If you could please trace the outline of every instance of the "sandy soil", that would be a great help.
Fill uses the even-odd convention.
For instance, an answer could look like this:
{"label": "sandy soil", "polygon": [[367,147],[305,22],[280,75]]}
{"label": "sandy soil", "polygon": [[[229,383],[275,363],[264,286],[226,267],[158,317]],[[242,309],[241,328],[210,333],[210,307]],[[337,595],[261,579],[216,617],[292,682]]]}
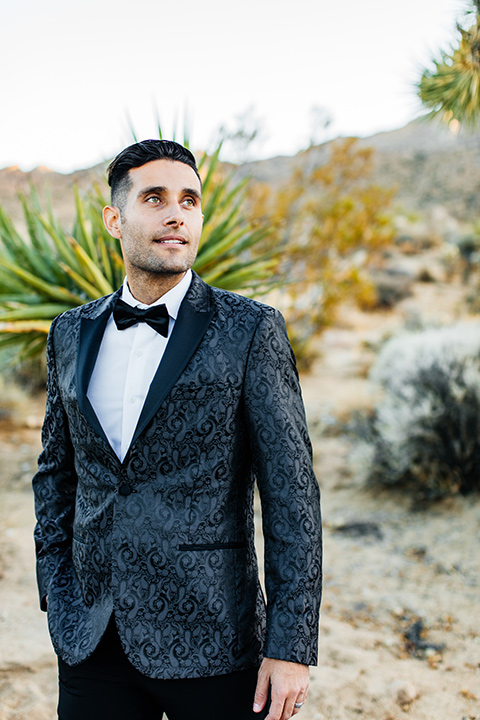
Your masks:
{"label": "sandy soil", "polygon": [[[427,321],[448,322],[459,316],[464,290],[458,285],[431,283],[416,286],[414,297],[404,300],[395,311],[367,314],[345,307],[336,327],[326,332],[318,346],[322,354],[310,375],[303,379],[304,395],[315,448],[317,474],[322,488],[325,531],[325,587],[322,617],[319,668],[312,668],[309,699],[299,716],[303,720],[403,720],[480,720],[480,627],[478,619],[480,572],[480,499],[452,499],[435,505],[427,512],[412,512],[408,498],[363,488],[348,466],[348,440],[330,429],[337,418],[346,418],[353,409],[370,407],[375,397],[365,375],[375,356],[371,348],[403,325],[412,314],[421,314]],[[31,534],[34,521],[30,482],[39,448],[39,421],[43,411],[41,398],[29,410],[29,418],[19,415],[15,424],[0,427],[0,720],[50,720],[56,716],[56,664],[47,633],[45,616],[38,610],[34,575],[33,544]],[[416,622],[421,620],[423,650],[406,641],[405,633],[419,628]],[[361,524],[362,535],[341,529],[353,523]]]}

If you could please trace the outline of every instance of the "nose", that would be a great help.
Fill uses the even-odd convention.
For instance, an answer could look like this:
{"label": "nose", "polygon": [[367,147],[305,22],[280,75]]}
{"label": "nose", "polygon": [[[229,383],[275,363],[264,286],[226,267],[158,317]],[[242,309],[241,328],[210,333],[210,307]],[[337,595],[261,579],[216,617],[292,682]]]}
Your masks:
{"label": "nose", "polygon": [[183,224],[183,216],[180,205],[176,203],[170,203],[167,208],[167,212],[164,219],[164,224],[170,226],[177,226]]}

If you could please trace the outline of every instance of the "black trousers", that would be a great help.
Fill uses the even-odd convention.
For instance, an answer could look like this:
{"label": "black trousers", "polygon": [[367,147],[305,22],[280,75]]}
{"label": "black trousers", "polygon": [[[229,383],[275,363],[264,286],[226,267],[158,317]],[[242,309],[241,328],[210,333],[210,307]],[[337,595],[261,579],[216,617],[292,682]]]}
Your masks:
{"label": "black trousers", "polygon": [[113,619],[98,647],[86,661],[72,668],[59,658],[59,695],[58,714],[59,720],[161,720],[165,714],[169,720],[261,720],[267,716],[267,708],[259,714],[252,711],[258,669],[249,669],[225,675],[202,678],[171,680],[152,679],[139,672],[128,660],[121,645]]}

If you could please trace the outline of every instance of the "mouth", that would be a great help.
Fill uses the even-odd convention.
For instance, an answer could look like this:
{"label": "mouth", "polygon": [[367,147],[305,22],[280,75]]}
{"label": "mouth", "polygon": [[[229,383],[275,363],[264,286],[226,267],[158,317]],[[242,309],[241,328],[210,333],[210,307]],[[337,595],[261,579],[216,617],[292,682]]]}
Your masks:
{"label": "mouth", "polygon": [[166,236],[166,237],[155,239],[154,242],[158,244],[169,245],[177,245],[177,246],[186,244],[186,240],[184,238],[175,236]]}

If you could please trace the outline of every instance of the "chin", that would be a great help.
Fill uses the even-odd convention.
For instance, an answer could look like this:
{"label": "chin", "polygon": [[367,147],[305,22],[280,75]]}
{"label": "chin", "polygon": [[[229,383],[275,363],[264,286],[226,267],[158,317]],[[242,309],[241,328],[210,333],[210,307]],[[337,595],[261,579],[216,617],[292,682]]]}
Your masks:
{"label": "chin", "polygon": [[164,265],[160,267],[154,268],[150,268],[149,271],[156,275],[174,275],[183,274],[187,272],[192,266],[188,264],[183,264],[181,265]]}

